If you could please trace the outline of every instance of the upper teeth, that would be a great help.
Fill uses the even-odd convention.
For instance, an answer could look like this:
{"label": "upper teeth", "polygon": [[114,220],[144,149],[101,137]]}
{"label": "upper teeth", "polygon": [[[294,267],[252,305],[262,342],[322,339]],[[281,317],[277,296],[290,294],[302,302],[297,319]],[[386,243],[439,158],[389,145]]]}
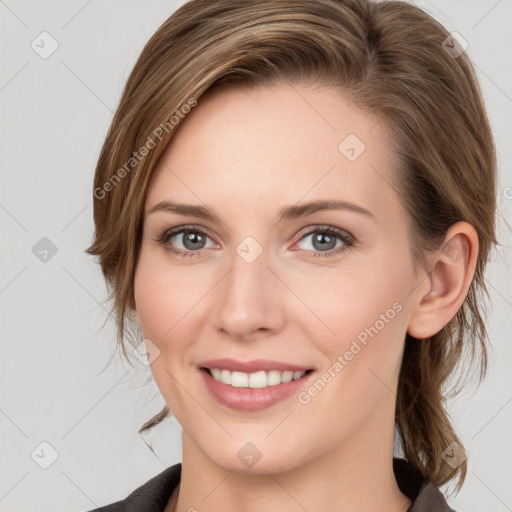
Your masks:
{"label": "upper teeth", "polygon": [[276,370],[265,372],[267,371],[258,371],[250,374],[242,372],[217,369],[210,369],[214,379],[223,383],[236,387],[262,388],[292,381],[301,378],[306,372],[304,371],[285,371],[281,372]]}

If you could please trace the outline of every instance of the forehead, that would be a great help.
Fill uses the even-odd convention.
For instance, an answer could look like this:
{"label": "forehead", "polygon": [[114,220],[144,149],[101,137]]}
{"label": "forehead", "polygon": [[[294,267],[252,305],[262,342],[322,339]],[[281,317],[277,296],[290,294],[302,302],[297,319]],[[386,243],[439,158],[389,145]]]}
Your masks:
{"label": "forehead", "polygon": [[272,87],[222,86],[208,92],[187,116],[164,152],[153,174],[147,196],[146,205],[150,206],[169,198],[195,203],[202,202],[213,205],[242,207],[253,212],[274,203],[276,211],[283,204],[327,198],[349,200],[371,210],[387,210],[400,200],[390,181],[394,155],[390,154],[385,124],[375,115],[362,111],[332,88],[295,84],[280,84]]}

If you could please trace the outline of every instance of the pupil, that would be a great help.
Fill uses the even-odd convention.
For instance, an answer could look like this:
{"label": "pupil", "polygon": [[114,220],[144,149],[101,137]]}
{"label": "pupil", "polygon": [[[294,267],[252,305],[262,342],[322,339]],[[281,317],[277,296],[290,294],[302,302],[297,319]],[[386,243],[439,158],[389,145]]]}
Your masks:
{"label": "pupil", "polygon": [[[198,233],[192,232],[187,232],[185,238],[185,246],[189,249],[194,249],[201,248],[201,245],[204,241],[202,235]],[[328,249],[334,248],[336,242],[335,238],[327,234],[318,233],[314,238],[314,242],[315,248],[320,249],[325,248],[334,242],[334,247],[328,247]],[[199,245],[199,247],[196,246]]]}
{"label": "pupil", "polygon": [[198,244],[201,245],[201,242],[204,242],[202,235],[197,233],[192,232],[188,232],[185,237],[185,243],[184,245],[189,249],[195,249],[200,248],[202,247],[198,247],[194,244]]}
{"label": "pupil", "polygon": [[[314,244],[316,249],[326,248],[326,244],[329,245],[329,243],[335,242],[333,243],[335,244],[331,247],[327,247],[327,249],[335,248],[334,247],[336,242],[335,238],[330,236],[330,235],[319,233],[314,238]],[[316,248],[316,242],[320,242],[320,246]],[[326,242],[325,244],[324,241],[326,241]]]}

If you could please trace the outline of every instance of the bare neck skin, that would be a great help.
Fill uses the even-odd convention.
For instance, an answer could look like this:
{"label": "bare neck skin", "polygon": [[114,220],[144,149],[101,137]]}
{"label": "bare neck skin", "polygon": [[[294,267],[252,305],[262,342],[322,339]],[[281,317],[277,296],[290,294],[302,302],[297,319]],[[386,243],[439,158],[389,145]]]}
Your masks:
{"label": "bare neck skin", "polygon": [[182,512],[206,510],[210,512],[237,512],[241,510],[249,512],[291,512],[301,509],[309,511],[334,510],[341,512],[367,512],[378,510],[384,512],[406,512],[411,505],[411,500],[400,492],[393,473],[392,464],[393,420],[387,411],[378,411],[371,425],[362,432],[354,432],[354,436],[336,450],[319,454],[317,458],[283,472],[273,474],[269,472],[256,473],[257,463],[251,470],[244,472],[228,471],[216,465],[204,455],[187,435],[183,433],[183,453],[182,476],[178,495],[170,499],[165,512]]}

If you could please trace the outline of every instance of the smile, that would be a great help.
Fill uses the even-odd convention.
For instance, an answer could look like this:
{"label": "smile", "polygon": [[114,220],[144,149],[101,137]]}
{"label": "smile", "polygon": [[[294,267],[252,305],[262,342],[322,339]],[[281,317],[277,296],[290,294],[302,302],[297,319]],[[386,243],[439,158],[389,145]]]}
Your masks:
{"label": "smile", "polygon": [[296,362],[265,359],[241,360],[229,358],[218,358],[202,361],[197,366],[198,372],[207,390],[216,401],[225,406],[242,411],[256,411],[265,409],[288,399],[300,391],[316,374],[315,368]]}
{"label": "smile", "polygon": [[247,373],[238,371],[230,371],[226,369],[212,368],[205,368],[215,380],[234,387],[241,388],[264,388],[290,382],[299,379],[312,370],[302,371],[280,371],[276,370],[266,371],[262,370],[251,373]]}

